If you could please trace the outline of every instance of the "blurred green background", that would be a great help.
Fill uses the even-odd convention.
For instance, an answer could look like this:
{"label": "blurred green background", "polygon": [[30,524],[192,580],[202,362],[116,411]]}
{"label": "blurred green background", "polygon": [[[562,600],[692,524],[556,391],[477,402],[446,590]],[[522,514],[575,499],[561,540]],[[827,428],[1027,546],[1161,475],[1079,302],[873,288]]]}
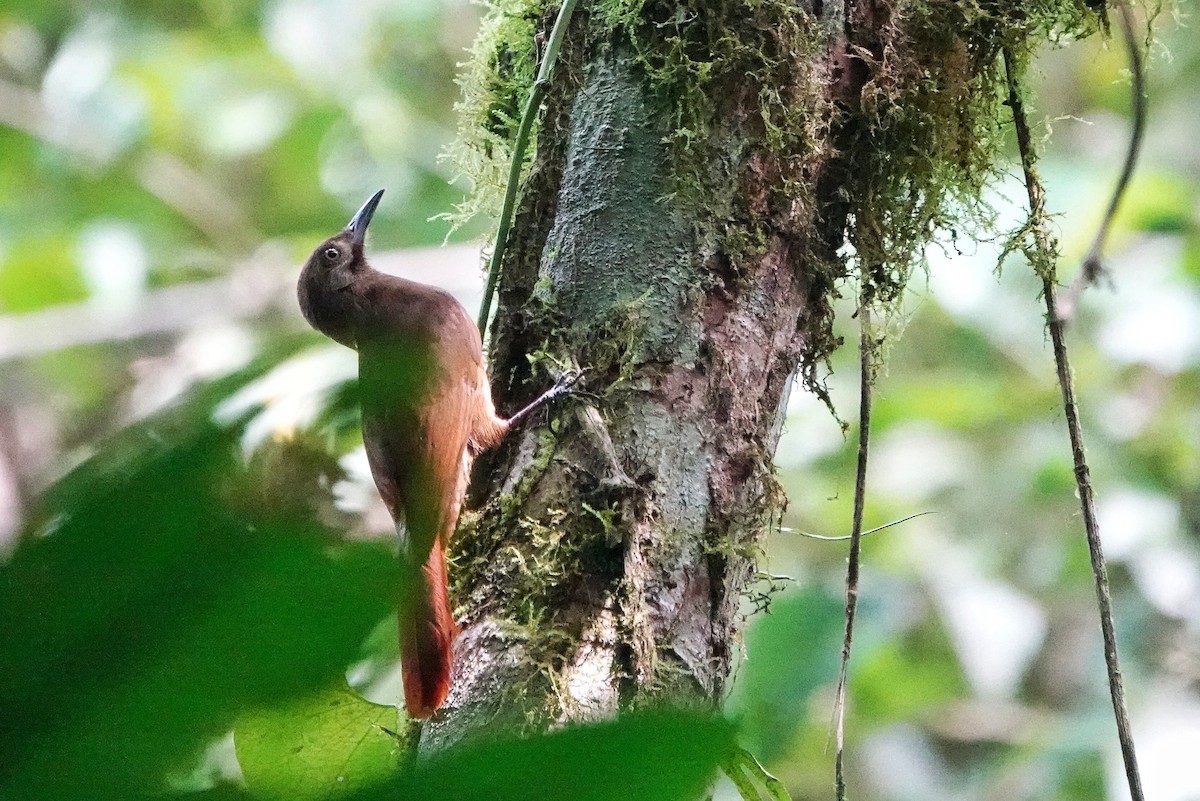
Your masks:
{"label": "blurred green background", "polygon": [[[272,778],[271,735],[316,718],[311,699],[339,699],[341,673],[376,703],[397,699],[387,595],[389,523],[370,482],[348,399],[354,356],[307,331],[293,302],[296,270],[315,242],[335,231],[375,188],[388,189],[372,231],[376,266],[447,287],[475,309],[481,286],[479,244],[492,222],[479,219],[455,232],[435,216],[452,210],[465,190],[439,155],[454,137],[455,76],[478,27],[480,8],[455,0],[343,3],[315,0],[67,3],[9,0],[0,12],[0,559],[0,798],[130,797],[129,790],[238,798],[245,780],[285,797],[309,797],[289,783],[306,765]],[[851,671],[848,741],[851,786],[857,799],[1117,799],[1125,797],[1108,705],[1091,578],[1037,282],[1018,258],[997,275],[995,241],[931,247],[929,273],[916,279],[877,394],[867,525],[933,512],[865,540],[860,628]],[[1145,150],[1109,248],[1110,284],[1088,292],[1070,338],[1114,588],[1125,673],[1148,797],[1161,801],[1200,799],[1200,481],[1200,41],[1176,21],[1164,20],[1151,56],[1151,117]],[[855,451],[821,403],[795,391],[777,463],[790,505],[762,560],[771,613],[752,615],[727,710],[743,743],[801,799],[830,797],[832,763],[828,734],[840,634],[845,545],[805,539],[796,532],[847,533]],[[1042,167],[1069,271],[1086,250],[1128,139],[1128,88],[1121,51],[1094,39],[1043,54],[1032,90],[1046,137]],[[852,347],[837,354],[830,383],[838,411],[853,425],[857,365]],[[1020,220],[1021,184],[1009,178],[990,197],[1004,228]],[[227,732],[240,726],[237,757]]]}

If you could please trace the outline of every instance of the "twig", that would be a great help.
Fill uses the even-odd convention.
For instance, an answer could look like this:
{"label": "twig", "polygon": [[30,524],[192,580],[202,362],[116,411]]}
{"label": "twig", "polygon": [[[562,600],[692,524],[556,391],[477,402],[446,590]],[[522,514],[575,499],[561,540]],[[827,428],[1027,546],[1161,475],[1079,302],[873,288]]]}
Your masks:
{"label": "twig", "polygon": [[481,334],[485,334],[493,299],[501,272],[503,259],[511,226],[513,210],[531,129],[547,87],[551,80],[563,39],[577,0],[563,0],[550,36],[538,73],[529,93],[513,147],[512,158],[493,251],[488,270],[488,278],[479,314],[478,324]]}
{"label": "twig", "polygon": [[[851,539],[853,535],[839,536],[828,536],[815,534],[801,530],[797,530],[785,527],[779,529],[780,532],[787,533],[797,533],[801,536],[815,540],[826,541],[846,541]],[[859,536],[863,537],[903,523],[918,517],[934,513],[931,511],[922,511],[890,522],[862,532]]]}
{"label": "twig", "polygon": [[1056,314],[1055,245],[1046,232],[1043,189],[1034,169],[1034,159],[1029,128],[1020,95],[1014,55],[1007,47],[1004,54],[1008,91],[1030,208],[1030,225],[1041,264],[1036,267],[1043,282],[1043,294],[1047,312],[1047,324],[1052,344],[1073,456],[1075,476],[1095,583],[1109,687],[1128,786],[1133,801],[1145,801],[1136,756],[1119,663],[1109,584],[1095,509],[1094,494],[1084,450],[1083,436],[1064,334],[1064,321]]}
{"label": "twig", "polygon": [[858,595],[859,567],[870,431],[871,391],[873,380],[873,350],[871,340],[871,322],[865,277],[862,300],[859,312],[860,330],[860,425],[854,502],[846,585],[845,627],[834,712],[836,739],[835,768],[835,792],[837,801],[845,801],[846,791],[844,772],[844,722],[849,662]]}
{"label": "twig", "polygon": [[1120,27],[1130,64],[1132,100],[1131,104],[1132,130],[1122,169],[1108,206],[1084,260],[1081,269],[1059,303],[1054,307],[1056,315],[1061,319],[1069,320],[1073,315],[1080,296],[1085,289],[1096,282],[1104,271],[1101,259],[1102,249],[1121,201],[1126,191],[1141,149],[1146,117],[1146,97],[1144,87],[1144,69],[1128,2],[1124,0],[1118,0],[1115,4],[1119,13]]}

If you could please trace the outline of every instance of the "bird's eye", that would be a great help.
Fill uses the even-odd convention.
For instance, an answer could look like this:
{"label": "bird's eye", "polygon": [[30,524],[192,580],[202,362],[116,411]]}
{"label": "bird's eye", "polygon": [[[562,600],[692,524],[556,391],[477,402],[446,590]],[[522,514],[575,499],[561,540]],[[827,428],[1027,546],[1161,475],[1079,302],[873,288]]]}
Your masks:
{"label": "bird's eye", "polygon": [[329,247],[324,251],[324,255],[325,259],[329,261],[333,261],[337,259],[340,254],[338,249],[333,247]]}

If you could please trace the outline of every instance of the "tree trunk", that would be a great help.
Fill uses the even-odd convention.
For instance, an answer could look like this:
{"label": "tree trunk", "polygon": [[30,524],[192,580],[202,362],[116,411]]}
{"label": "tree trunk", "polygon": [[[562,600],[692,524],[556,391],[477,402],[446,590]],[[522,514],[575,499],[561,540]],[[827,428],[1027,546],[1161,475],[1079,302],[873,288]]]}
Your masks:
{"label": "tree trunk", "polygon": [[[537,147],[504,263],[490,352],[495,397],[501,410],[515,409],[551,382],[546,368],[561,360],[588,367],[585,389],[478,461],[472,491],[474,511],[465,515],[453,547],[454,598],[462,622],[448,707],[424,728],[422,750],[437,750],[488,726],[536,732],[563,722],[611,717],[620,708],[669,698],[673,703],[719,704],[726,686],[762,534],[782,505],[770,466],[791,384],[799,371],[807,388],[820,392],[817,369],[833,347],[831,303],[848,265],[838,250],[850,239],[870,298],[889,301],[898,293],[914,254],[945,216],[944,195],[978,188],[998,140],[979,137],[977,122],[997,109],[991,78],[1000,38],[1015,27],[1020,8],[956,17],[954,2],[905,28],[891,3],[673,3],[596,0],[575,12],[555,80],[548,89]],[[548,31],[555,7],[540,21]]]}
{"label": "tree trunk", "polygon": [[812,209],[766,209],[777,170],[748,143],[761,136],[756,87],[730,84],[701,170],[729,178],[709,199],[732,214],[754,215],[761,237],[752,257],[728,252],[712,222],[711,206],[672,200],[671,106],[652,93],[630,42],[621,36],[591,37],[598,27],[583,8],[573,24],[559,79],[549,91],[536,160],[506,257],[491,351],[494,390],[502,406],[516,406],[548,380],[543,370],[532,371],[527,354],[576,360],[587,369],[588,392],[561,404],[552,422],[532,424],[476,469],[474,496],[487,501],[459,532],[455,547],[457,600],[465,611],[447,712],[426,727],[424,748],[439,748],[490,724],[538,730],[559,722],[611,717],[620,707],[666,696],[676,702],[718,703],[725,687],[740,621],[739,602],[751,579],[760,536],[778,505],[770,465],[790,384],[800,360],[808,318],[825,312],[827,286],[797,255],[812,249],[797,234],[811,229]]}

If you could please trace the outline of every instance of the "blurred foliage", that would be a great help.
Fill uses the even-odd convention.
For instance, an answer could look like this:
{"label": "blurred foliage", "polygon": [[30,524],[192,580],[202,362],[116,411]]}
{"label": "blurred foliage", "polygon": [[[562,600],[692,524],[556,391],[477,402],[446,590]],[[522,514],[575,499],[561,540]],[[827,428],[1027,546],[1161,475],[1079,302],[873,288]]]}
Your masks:
{"label": "blurred foliage", "polygon": [[403,746],[397,730],[398,709],[393,705],[371,704],[342,683],[332,688],[317,691],[290,703],[257,708],[241,716],[235,727],[236,757],[247,782],[257,798],[300,800],[341,798],[368,791],[395,772]]}
{"label": "blurred foliage", "polygon": [[[321,0],[54,3],[10,0],[0,14],[0,558],[0,799],[178,797],[691,798],[729,755],[732,727],[705,717],[652,714],[533,741],[479,743],[407,772],[397,763],[403,724],[396,721],[389,528],[357,446],[353,355],[302,331],[291,290],[297,263],[380,185],[389,192],[372,230],[377,251],[440,243],[449,225],[427,220],[462,199],[437,157],[453,134],[454,73],[477,28],[477,9],[449,0],[339,5]],[[867,538],[847,728],[851,788],[858,799],[1068,799],[1120,798],[1090,575],[1036,279],[1016,260],[994,276],[995,245],[960,241],[932,246],[926,287],[910,294],[905,329],[878,384],[868,524],[934,512]],[[1189,30],[1169,27],[1153,50],[1148,143],[1110,245],[1110,283],[1087,293],[1070,336],[1114,585],[1125,670],[1149,797],[1180,801],[1200,795],[1190,758],[1200,730],[1200,165],[1195,143],[1200,90],[1200,44]],[[793,577],[750,622],[727,709],[742,742],[799,798],[828,798],[832,781],[829,723],[840,642],[844,545],[805,539],[787,529],[845,534],[853,486],[853,450],[821,404],[797,390],[776,462],[791,505],[762,567]],[[1033,94],[1048,119],[1043,166],[1070,276],[1102,212],[1128,132],[1121,52],[1088,40],[1045,55]],[[856,408],[853,349],[835,355],[830,387],[843,416]],[[1021,218],[1015,182],[990,198],[1005,223]],[[438,278],[471,280],[476,263],[438,262]]]}
{"label": "blurred foliage", "polygon": [[668,712],[643,712],[626,715],[616,722],[568,729],[535,739],[499,738],[490,742],[466,744],[420,764],[415,770],[355,799],[458,799],[465,801],[508,799],[515,801],[567,798],[579,801],[680,801],[700,797],[716,776],[717,768],[732,752],[733,728],[728,722],[706,713]]}
{"label": "blurred foliage", "polygon": [[149,794],[160,788],[150,779],[186,767],[205,743],[222,735],[246,707],[275,703],[338,679],[369,629],[388,612],[393,570],[390,550],[377,542],[346,542],[314,522],[305,494],[315,488],[296,485],[266,506],[245,495],[247,475],[237,442],[241,425],[221,426],[212,423],[213,400],[223,400],[237,384],[232,377],[198,392],[190,404],[132,426],[52,487],[36,511],[40,532],[15,553],[0,575],[0,668],[5,678],[0,699],[0,792],[7,798],[85,797],[122,798],[135,787]]}

